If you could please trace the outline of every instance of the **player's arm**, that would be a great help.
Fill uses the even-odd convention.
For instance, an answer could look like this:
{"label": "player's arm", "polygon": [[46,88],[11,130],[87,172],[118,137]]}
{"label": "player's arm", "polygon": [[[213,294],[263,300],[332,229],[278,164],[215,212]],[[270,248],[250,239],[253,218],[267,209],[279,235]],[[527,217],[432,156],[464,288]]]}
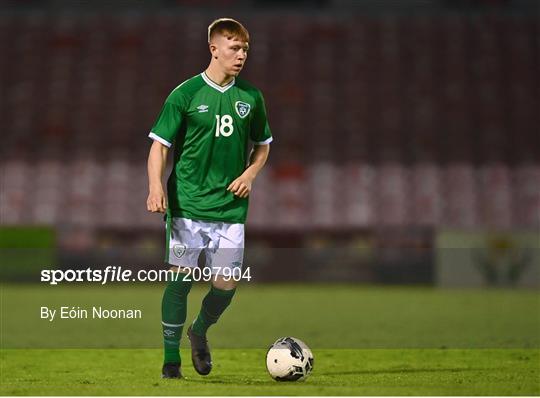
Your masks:
{"label": "player's arm", "polygon": [[165,213],[167,206],[166,198],[162,183],[163,176],[166,165],[167,156],[169,148],[155,139],[150,149],[148,160],[148,170],[149,192],[147,203],[147,211]]}
{"label": "player's arm", "polygon": [[270,149],[270,144],[260,144],[255,146],[251,153],[250,158],[249,165],[243,173],[231,183],[227,189],[235,195],[241,198],[245,198],[248,197],[251,191],[252,184],[257,175],[266,163]]}

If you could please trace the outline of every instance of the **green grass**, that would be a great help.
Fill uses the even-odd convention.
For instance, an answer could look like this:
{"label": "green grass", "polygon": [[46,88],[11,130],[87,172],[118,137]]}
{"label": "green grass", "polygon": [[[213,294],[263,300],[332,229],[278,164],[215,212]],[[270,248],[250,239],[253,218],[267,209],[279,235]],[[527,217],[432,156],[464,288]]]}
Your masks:
{"label": "green grass", "polygon": [[[443,290],[431,288],[364,287],[356,285],[254,285],[246,284],[241,286],[222,319],[209,333],[214,348],[264,348],[282,335],[297,336],[316,348],[540,348],[540,297],[536,291],[508,290]],[[39,285],[4,285],[0,293],[2,312],[0,329],[2,348],[157,348],[161,346],[160,307],[163,287],[153,285],[81,285],[72,284],[55,286]],[[138,320],[110,320],[99,319],[46,321],[39,318],[41,306],[58,308],[62,306],[93,307],[136,308],[143,310],[143,318]],[[189,295],[188,320],[194,319],[208,287],[204,285],[196,285]]]}
{"label": "green grass", "polygon": [[[185,380],[160,380],[161,350],[160,301],[163,287],[152,285],[12,285],[3,284],[0,293],[1,310],[0,325],[0,395],[540,395],[540,298],[536,291],[495,289],[487,290],[444,290],[429,288],[366,287],[354,285],[243,285],[220,322],[210,330],[209,337],[213,350],[215,367],[211,375],[203,379],[191,369],[185,337],[182,342]],[[298,383],[277,383],[270,379],[265,370],[264,357],[267,346],[285,334],[301,338],[313,349],[315,356],[315,371],[307,381]],[[40,307],[78,306],[85,308],[93,305],[114,308],[137,308],[143,310],[143,318],[138,320],[104,320],[94,319],[49,321],[40,319]],[[188,322],[195,316],[207,286],[195,286],[190,294]]]}
{"label": "green grass", "polygon": [[536,395],[540,394],[539,350],[484,349],[460,350],[426,349],[393,350],[371,349],[363,350],[331,349],[315,350],[315,371],[305,382],[281,383],[271,380],[266,373],[263,361],[265,351],[258,349],[219,349],[214,352],[215,368],[208,377],[197,376],[188,361],[183,368],[185,380],[164,380],[159,378],[160,351],[156,349],[92,349],[20,350],[5,350],[2,354],[2,372],[1,395]]}

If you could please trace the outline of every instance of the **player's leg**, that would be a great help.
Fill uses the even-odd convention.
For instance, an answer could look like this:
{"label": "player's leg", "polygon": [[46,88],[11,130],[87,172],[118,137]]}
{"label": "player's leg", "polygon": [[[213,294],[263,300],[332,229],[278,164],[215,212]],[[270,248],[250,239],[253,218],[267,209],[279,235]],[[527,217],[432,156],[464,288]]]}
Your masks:
{"label": "player's leg", "polygon": [[211,267],[213,275],[211,287],[202,302],[201,310],[188,332],[192,348],[192,361],[197,372],[204,375],[210,373],[212,365],[210,352],[207,341],[206,334],[209,327],[217,322],[223,313],[230,304],[235,293],[237,281],[232,276],[235,268],[241,270],[243,260],[244,234],[244,224],[215,223],[210,232],[210,246],[206,250],[207,266]]}
{"label": "player's leg", "polygon": [[167,378],[177,378],[181,377],[181,360],[179,350],[181,336],[186,317],[187,307],[187,297],[192,285],[191,280],[187,278],[187,274],[183,268],[175,267],[170,267],[172,272],[163,294],[162,303],[162,322],[163,338],[164,356],[162,372],[162,377]]}
{"label": "player's leg", "polygon": [[217,322],[223,313],[230,304],[236,291],[236,282],[229,280],[225,280],[223,276],[217,275],[213,281],[208,292],[202,302],[201,309],[197,317],[193,323],[192,328],[194,333],[200,336],[205,336],[209,327]]}
{"label": "player's leg", "polygon": [[179,349],[181,336],[187,313],[187,298],[193,284],[187,273],[187,267],[196,267],[201,248],[202,239],[198,231],[191,228],[191,220],[172,218],[170,225],[168,251],[168,257],[167,262],[172,265],[171,270],[162,300],[162,323],[164,343],[164,359],[162,373],[163,378],[176,378],[181,377],[181,361]]}

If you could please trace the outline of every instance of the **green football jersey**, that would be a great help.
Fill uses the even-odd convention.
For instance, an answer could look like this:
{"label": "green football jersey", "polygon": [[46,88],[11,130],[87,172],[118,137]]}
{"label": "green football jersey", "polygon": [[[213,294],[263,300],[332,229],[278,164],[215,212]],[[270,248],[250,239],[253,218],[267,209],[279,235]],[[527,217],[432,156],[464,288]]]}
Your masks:
{"label": "green football jersey", "polygon": [[256,144],[269,144],[272,140],[272,135],[268,124],[263,96],[259,90],[243,80],[235,79],[226,86],[219,86],[208,78],[204,72],[180,84],[173,90],[166,100],[149,136],[170,148],[174,143],[174,165],[167,184],[169,210],[172,216],[199,220],[220,221],[231,223],[244,223],[247,215],[248,199],[235,197],[227,188],[231,182],[242,174],[246,167],[250,141]]}

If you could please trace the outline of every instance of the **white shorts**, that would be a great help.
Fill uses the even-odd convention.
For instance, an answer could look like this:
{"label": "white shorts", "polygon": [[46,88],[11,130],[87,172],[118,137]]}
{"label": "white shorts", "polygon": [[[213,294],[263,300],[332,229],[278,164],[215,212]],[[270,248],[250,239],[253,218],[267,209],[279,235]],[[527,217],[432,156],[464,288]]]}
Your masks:
{"label": "white shorts", "polygon": [[213,274],[222,274],[224,269],[242,268],[244,249],[244,224],[237,223],[233,224],[221,222],[200,221],[177,217],[171,217],[170,222],[170,229],[168,249],[168,263],[177,266],[194,268],[198,266],[198,260],[203,249],[207,260],[205,266],[210,268]]}

